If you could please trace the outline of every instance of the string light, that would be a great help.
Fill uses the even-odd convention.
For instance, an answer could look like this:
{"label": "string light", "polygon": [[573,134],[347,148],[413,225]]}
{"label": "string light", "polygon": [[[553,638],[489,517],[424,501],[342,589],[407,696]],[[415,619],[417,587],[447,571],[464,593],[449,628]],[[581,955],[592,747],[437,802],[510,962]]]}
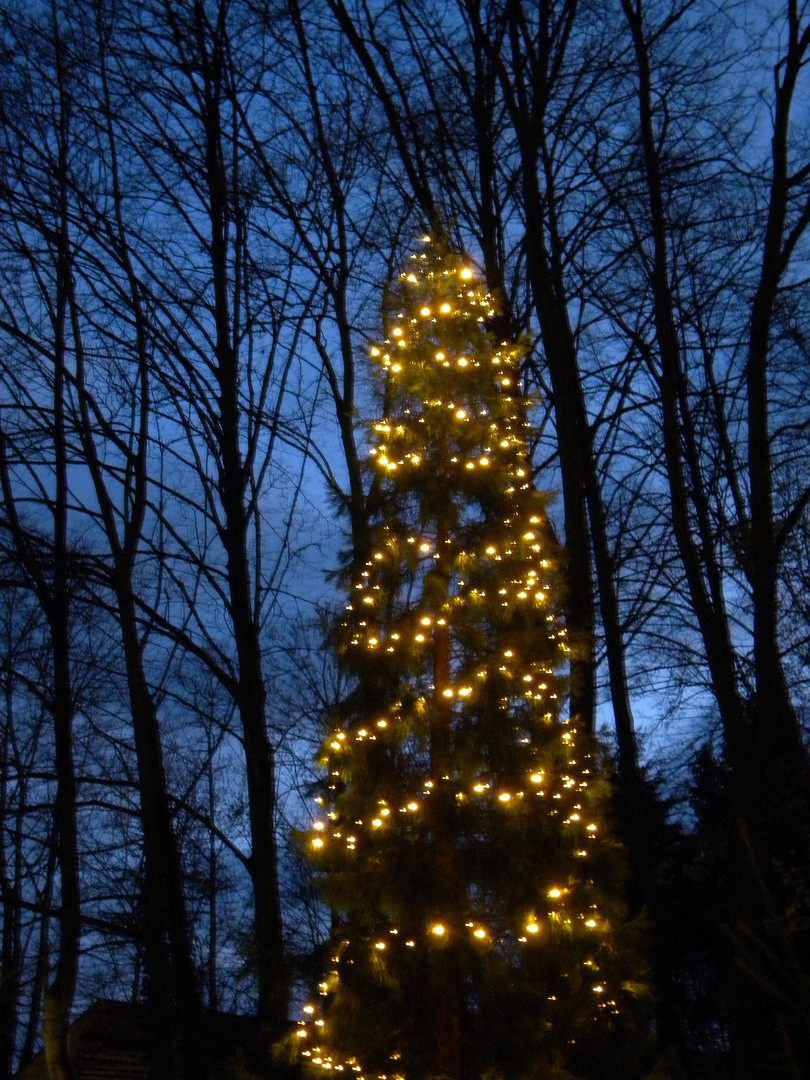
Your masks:
{"label": "string light", "polygon": [[[573,754],[578,728],[557,713],[568,649],[553,599],[553,560],[548,556],[543,497],[530,487],[528,410],[531,404],[519,391],[523,349],[504,343],[496,349],[482,324],[496,309],[470,267],[433,257],[427,235],[425,245],[391,294],[397,306],[389,342],[372,345],[369,355],[387,380],[388,413],[371,425],[369,468],[378,479],[383,515],[372,526],[372,552],[353,572],[353,604],[346,604],[341,628],[347,666],[360,690],[339,707],[320,759],[326,779],[317,800],[329,810],[313,821],[309,846],[318,874],[341,883],[332,970],[294,1035],[309,1066],[383,1080],[407,1080],[407,1053],[397,1046],[386,1051],[398,1072],[383,1072],[385,1057],[361,1064],[340,1025],[363,1009],[333,1010],[330,1003],[370,979],[380,992],[430,976],[432,953],[454,964],[472,944],[494,951],[517,980],[523,956],[540,955],[552,942],[571,939],[570,966],[579,965],[577,935],[592,953],[608,930],[593,902],[594,884],[585,872],[586,839],[599,847],[594,808],[584,801],[589,754]],[[455,855],[450,827],[497,860],[499,844],[516,863],[488,879],[483,861],[481,882]],[[531,857],[533,837],[545,831],[560,858],[550,885],[544,860]],[[524,985],[539,1015],[559,998],[529,980]],[[400,887],[405,864],[415,881],[427,874],[425,890]],[[431,907],[431,898],[448,892],[453,905]],[[584,990],[601,996],[610,982],[601,979]],[[362,918],[354,916],[351,889],[365,906]],[[525,888],[531,888],[533,913],[526,915]],[[368,1005],[369,1032],[375,1029],[374,1005]]]}

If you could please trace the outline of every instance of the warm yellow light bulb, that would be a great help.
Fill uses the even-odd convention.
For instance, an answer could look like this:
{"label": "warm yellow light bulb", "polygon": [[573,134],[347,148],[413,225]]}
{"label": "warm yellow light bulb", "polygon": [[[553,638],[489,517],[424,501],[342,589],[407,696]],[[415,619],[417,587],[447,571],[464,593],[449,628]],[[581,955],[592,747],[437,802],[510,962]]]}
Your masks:
{"label": "warm yellow light bulb", "polygon": [[472,278],[472,272],[469,268],[465,268],[461,270],[460,276],[465,280],[468,280]]}
{"label": "warm yellow light bulb", "polygon": [[435,924],[431,929],[432,933],[437,936],[443,936],[445,933],[445,927],[441,924]]}
{"label": "warm yellow light bulb", "polygon": [[535,922],[530,922],[526,927],[527,932],[534,934],[539,933],[539,925]]}

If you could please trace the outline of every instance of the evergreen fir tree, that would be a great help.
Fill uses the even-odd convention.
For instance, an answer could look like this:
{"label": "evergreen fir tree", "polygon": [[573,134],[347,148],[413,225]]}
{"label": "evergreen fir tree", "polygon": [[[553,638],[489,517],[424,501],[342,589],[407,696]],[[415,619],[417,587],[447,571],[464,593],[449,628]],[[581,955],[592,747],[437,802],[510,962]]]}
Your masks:
{"label": "evergreen fir tree", "polygon": [[562,712],[567,648],[556,601],[556,547],[545,516],[545,497],[531,486],[529,400],[521,393],[522,346],[494,342],[486,328],[495,307],[470,265],[426,242],[391,290],[387,337],[370,351],[381,378],[385,417],[374,423],[369,454],[377,491],[370,550],[349,570],[348,601],[338,631],[338,648],[353,688],[337,709],[323,747],[319,818],[305,838],[334,919],[323,981],[296,1033],[303,1058],[315,1066],[368,1078],[565,1077],[629,1078],[637,1072],[632,1026],[635,950],[623,940],[617,853],[604,820],[598,762],[584,734]]}

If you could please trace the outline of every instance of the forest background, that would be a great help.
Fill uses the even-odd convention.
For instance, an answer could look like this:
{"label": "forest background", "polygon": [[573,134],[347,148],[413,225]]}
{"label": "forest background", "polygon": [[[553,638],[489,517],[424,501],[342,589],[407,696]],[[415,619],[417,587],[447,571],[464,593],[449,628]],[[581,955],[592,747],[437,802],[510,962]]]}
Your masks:
{"label": "forest background", "polygon": [[278,1034],[324,925],[288,827],[302,819],[324,712],[341,689],[340,663],[323,647],[336,598],[327,576],[365,544],[364,417],[372,406],[364,352],[379,329],[383,288],[422,229],[471,254],[500,306],[494,335],[528,341],[525,390],[536,393],[535,485],[559,493],[551,508],[566,567],[565,615],[572,652],[570,711],[604,734],[615,755],[617,824],[629,855],[628,903],[649,921],[659,1040],[677,1075],[753,1075],[761,1048],[810,1030],[807,737],[810,545],[808,225],[810,221],[809,5],[688,0],[389,0],[80,1],[4,4],[0,13],[0,565],[0,905],[0,1078],[32,1056],[44,1021],[60,1062],[68,1019],[97,995],[135,999],[148,989],[160,1041],[206,1005],[256,1014]]}

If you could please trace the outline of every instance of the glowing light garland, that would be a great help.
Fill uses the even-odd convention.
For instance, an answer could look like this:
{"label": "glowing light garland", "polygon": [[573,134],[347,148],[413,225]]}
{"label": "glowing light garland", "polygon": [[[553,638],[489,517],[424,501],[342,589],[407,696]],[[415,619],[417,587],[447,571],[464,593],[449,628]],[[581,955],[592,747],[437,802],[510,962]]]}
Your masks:
{"label": "glowing light garland", "polygon": [[[620,1008],[600,955],[609,947],[611,924],[587,867],[601,835],[591,789],[591,758],[573,723],[559,714],[567,652],[564,628],[554,606],[555,560],[540,493],[533,491],[527,444],[529,401],[520,393],[522,346],[493,343],[484,327],[495,311],[492,299],[463,262],[435,254],[428,242],[399,280],[390,336],[369,351],[385,381],[392,411],[371,425],[370,464],[382,505],[368,559],[354,568],[340,633],[344,659],[358,686],[337,711],[320,758],[325,778],[307,845],[333,909],[342,914],[331,947],[332,964],[315,1002],[306,1003],[296,1035],[302,1057],[320,1070],[355,1073],[363,1079],[398,1080],[406,1075],[409,1048],[398,1032],[365,1063],[360,1045],[346,1049],[344,997],[357,1006],[368,983],[391,988],[390,999],[407,1012],[409,986],[430,975],[436,949],[474,971],[469,949],[502,972],[529,971],[528,984],[549,966],[543,954],[567,957],[568,967],[537,988],[528,1006],[547,1024],[570,996],[574,968],[588,971],[587,1009],[594,1020]],[[503,896],[488,861],[501,843],[518,863],[503,869]],[[414,892],[406,875],[422,872],[424,893]],[[532,858],[532,845],[555,856]],[[380,1024],[369,1005],[369,1031]],[[378,1033],[359,1044],[385,1043]]]}

